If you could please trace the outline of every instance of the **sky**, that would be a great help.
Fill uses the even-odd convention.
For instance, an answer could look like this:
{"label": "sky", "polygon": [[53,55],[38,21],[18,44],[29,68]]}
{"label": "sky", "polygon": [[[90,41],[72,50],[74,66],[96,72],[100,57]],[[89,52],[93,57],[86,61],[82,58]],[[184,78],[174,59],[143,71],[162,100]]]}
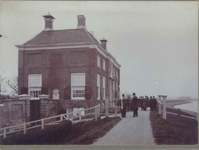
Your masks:
{"label": "sky", "polygon": [[120,85],[121,93],[130,94],[134,92],[139,96],[149,95],[149,96],[162,94],[172,98],[183,96],[190,96],[193,98],[198,98],[198,2],[185,2],[181,1],[169,2],[162,1],[158,2],[147,1],[137,2],[139,1],[113,2],[71,2],[51,2],[12,2],[0,1],[0,32],[3,36],[0,40],[0,75],[11,80],[18,75],[18,49],[14,45],[20,45],[31,39],[44,29],[44,19],[42,16],[47,14],[48,12],[55,17],[54,24],[54,29],[75,29],[77,26],[77,15],[84,15],[86,18],[86,26],[88,31],[93,31],[96,39],[100,40],[104,38],[108,40],[107,49],[117,60],[121,65],[120,71],[121,77],[121,81]]}

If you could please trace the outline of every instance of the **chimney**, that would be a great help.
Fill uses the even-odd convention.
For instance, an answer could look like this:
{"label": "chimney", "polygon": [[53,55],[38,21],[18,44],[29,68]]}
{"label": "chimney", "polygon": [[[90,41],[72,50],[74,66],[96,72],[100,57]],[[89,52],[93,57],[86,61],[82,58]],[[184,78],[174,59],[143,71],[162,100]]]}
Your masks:
{"label": "chimney", "polygon": [[100,40],[101,42],[101,46],[106,50],[107,50],[106,47],[107,40],[103,38],[104,39]]}
{"label": "chimney", "polygon": [[55,19],[52,15],[51,16],[49,12],[48,15],[46,15],[42,16],[46,19],[44,19],[45,21],[45,26],[44,31],[54,30],[53,29],[53,19]]}
{"label": "chimney", "polygon": [[77,18],[78,18],[78,22],[77,29],[86,29],[85,23],[86,17],[85,19],[84,15],[78,15]]}

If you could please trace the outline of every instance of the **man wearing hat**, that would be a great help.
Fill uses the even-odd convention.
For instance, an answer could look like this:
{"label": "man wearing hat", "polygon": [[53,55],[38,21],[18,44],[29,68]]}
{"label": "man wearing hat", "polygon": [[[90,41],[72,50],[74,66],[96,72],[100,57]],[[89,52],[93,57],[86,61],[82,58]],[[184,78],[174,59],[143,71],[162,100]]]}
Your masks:
{"label": "man wearing hat", "polygon": [[138,99],[135,93],[133,93],[132,103],[133,113],[133,117],[138,117]]}

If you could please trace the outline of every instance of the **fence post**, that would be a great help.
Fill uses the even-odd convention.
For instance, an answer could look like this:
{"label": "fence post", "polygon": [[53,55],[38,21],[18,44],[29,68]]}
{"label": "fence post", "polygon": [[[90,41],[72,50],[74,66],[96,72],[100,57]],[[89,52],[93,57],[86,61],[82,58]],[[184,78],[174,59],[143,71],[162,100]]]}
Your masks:
{"label": "fence post", "polygon": [[41,119],[42,127],[43,130],[44,128],[44,119]]}
{"label": "fence post", "polygon": [[117,106],[115,106],[115,117],[117,117]]}
{"label": "fence post", "polygon": [[196,113],[196,120],[198,123],[198,113]]}
{"label": "fence post", "polygon": [[67,108],[66,110],[67,116],[66,114],[68,121],[69,119],[69,110]]}
{"label": "fence post", "polygon": [[167,96],[166,95],[161,97],[163,97],[163,119],[167,119],[166,108],[167,107],[166,104],[166,98]]}
{"label": "fence post", "polygon": [[100,117],[100,104],[97,109],[97,116]]}
{"label": "fence post", "polygon": [[[158,114],[161,115],[161,106],[158,102]],[[158,95],[158,100],[161,104],[161,95]]]}
{"label": "fence post", "polygon": [[79,121],[81,122],[82,119],[81,114],[81,109],[79,112]]}
{"label": "fence post", "polygon": [[97,107],[95,105],[95,119],[97,122]]}
{"label": "fence post", "polygon": [[63,121],[63,115],[61,113],[60,117],[60,121]]}
{"label": "fence post", "polygon": [[6,138],[6,127],[4,127],[4,134],[3,138]]}
{"label": "fence post", "polygon": [[24,130],[24,134],[26,134],[26,123],[23,124]]}

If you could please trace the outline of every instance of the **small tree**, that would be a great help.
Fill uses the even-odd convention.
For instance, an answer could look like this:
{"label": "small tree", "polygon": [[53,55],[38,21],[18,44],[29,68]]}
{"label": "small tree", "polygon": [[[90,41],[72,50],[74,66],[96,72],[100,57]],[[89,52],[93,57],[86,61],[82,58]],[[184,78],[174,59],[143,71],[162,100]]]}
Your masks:
{"label": "small tree", "polygon": [[12,89],[14,95],[17,95],[18,93],[18,77],[14,77],[13,81],[11,83],[10,80],[7,80],[6,82],[8,86]]}
{"label": "small tree", "polygon": [[5,78],[3,78],[0,74],[0,104],[4,98],[3,93],[6,93],[5,85],[4,84]]}

